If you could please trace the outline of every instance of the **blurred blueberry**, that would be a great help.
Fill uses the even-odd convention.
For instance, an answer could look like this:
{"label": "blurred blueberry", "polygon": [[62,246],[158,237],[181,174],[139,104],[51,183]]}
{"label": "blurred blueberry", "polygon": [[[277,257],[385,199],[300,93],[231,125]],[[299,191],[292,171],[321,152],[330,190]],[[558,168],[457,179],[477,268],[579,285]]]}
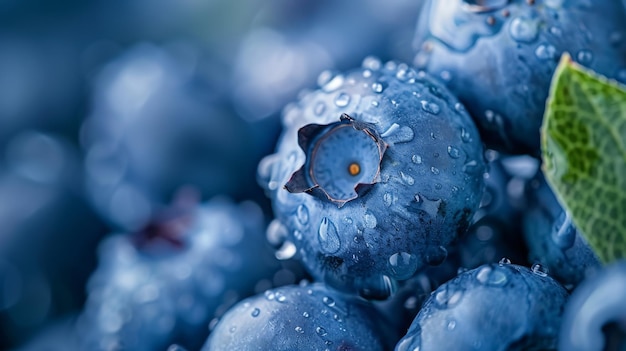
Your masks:
{"label": "blurred blueberry", "polygon": [[560,331],[559,346],[559,351],[621,351],[626,350],[626,262],[620,261],[599,270],[596,274],[586,278],[574,291],[565,308],[563,319],[563,324]]}
{"label": "blurred blueberry", "polygon": [[575,286],[591,272],[601,266],[599,259],[586,240],[573,224],[571,216],[562,208],[549,185],[541,173],[532,181],[532,186],[527,190],[532,204],[524,215],[523,229],[526,242],[529,248],[529,261],[538,262],[548,269],[551,276],[567,286]]}
{"label": "blurred blueberry", "polygon": [[88,284],[89,298],[85,308],[77,323],[78,333],[82,338],[82,348],[86,350],[108,350],[120,347],[135,351],[163,349],[174,342],[196,350],[207,337],[209,322],[226,308],[241,299],[269,286],[280,268],[265,240],[263,214],[256,204],[246,201],[237,206],[228,200],[217,198],[197,206],[192,193],[183,192],[174,206],[163,212],[144,228],[133,235],[113,235],[100,245],[100,263]]}
{"label": "blurred blueberry", "polygon": [[89,193],[97,209],[114,224],[124,229],[136,229],[145,224],[155,210],[169,202],[173,194],[182,186],[193,186],[206,198],[219,194],[227,194],[238,200],[250,198],[262,199],[262,192],[254,182],[255,166],[260,158],[272,148],[277,126],[250,124],[239,118],[211,87],[211,83],[203,80],[195,71],[197,61],[201,59],[193,50],[177,56],[172,51],[149,44],[141,44],[134,47],[106,66],[95,83],[92,113],[83,128],[82,138],[85,146]]}

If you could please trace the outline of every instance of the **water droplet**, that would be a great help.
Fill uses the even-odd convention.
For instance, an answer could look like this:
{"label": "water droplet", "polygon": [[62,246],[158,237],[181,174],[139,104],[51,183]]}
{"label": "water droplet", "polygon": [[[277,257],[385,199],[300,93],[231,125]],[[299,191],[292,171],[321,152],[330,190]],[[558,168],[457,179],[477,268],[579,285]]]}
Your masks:
{"label": "water droplet", "polygon": [[321,336],[323,337],[327,335],[327,331],[322,327],[317,327],[316,329],[316,333]]}
{"label": "water droplet", "polygon": [[294,230],[294,233],[293,234],[295,239],[299,241],[302,240],[303,236],[302,232],[298,231],[299,230]]}
{"label": "water droplet", "polygon": [[335,104],[339,107],[343,107],[347,106],[350,102],[350,95],[349,95],[345,93],[340,93],[335,99]]}
{"label": "water droplet", "polygon": [[330,92],[334,91],[338,89],[343,85],[344,81],[344,77],[340,74],[335,74],[334,72],[326,70],[321,73],[318,78],[318,84],[322,90],[326,92]]}
{"label": "water droplet", "polygon": [[414,184],[415,182],[414,178],[410,175],[403,173],[405,172],[400,171],[399,173],[401,178],[404,183],[410,186]]}
{"label": "water droplet", "polygon": [[496,286],[501,286],[505,285],[508,281],[507,275],[501,268],[497,269],[491,266],[483,266],[476,275],[476,279],[481,283],[485,285]]}
{"label": "water droplet", "polygon": [[393,277],[399,280],[409,279],[415,272],[417,268],[418,262],[416,256],[406,252],[400,252],[390,256],[388,260],[388,265]]}
{"label": "water droplet", "polygon": [[368,211],[368,212],[365,213],[363,218],[365,227],[372,229],[376,227],[377,225],[377,219],[375,216],[375,215]]}
{"label": "water droplet", "polygon": [[548,272],[547,268],[538,263],[536,263],[531,266],[531,270],[533,273],[543,277],[546,277]]}
{"label": "water droplet", "polygon": [[462,290],[458,290],[450,285],[444,285],[438,289],[435,293],[434,302],[438,307],[443,309],[451,307],[457,304],[461,299],[463,295]]}
{"label": "water droplet", "polygon": [[372,76],[372,71],[368,69],[364,69],[362,73],[362,75],[364,78],[368,78]]}
{"label": "water droplet", "polygon": [[451,158],[456,159],[460,157],[460,152],[457,148],[452,146],[448,146],[447,151],[448,149],[448,153]]}
{"label": "water droplet", "polygon": [[372,90],[376,93],[382,93],[383,91],[383,85],[381,83],[375,82],[376,83],[372,83]]}
{"label": "water droplet", "polygon": [[440,205],[441,205],[442,201],[441,199],[432,200],[418,193],[414,197],[414,198],[418,205],[420,209],[427,213],[429,215],[434,218],[438,214]]}
{"label": "water droplet", "polygon": [[509,32],[512,38],[517,41],[527,43],[534,41],[538,35],[538,22],[524,17],[517,17],[511,21],[509,28]]}
{"label": "water droplet", "polygon": [[557,37],[560,37],[562,35],[562,31],[559,27],[553,26],[549,29],[549,32],[553,35]]}
{"label": "water droplet", "polygon": [[555,47],[551,45],[542,44],[537,47],[535,51],[535,55],[540,59],[543,60],[551,60],[555,58],[556,56],[556,49]]}
{"label": "water droplet", "polygon": [[287,228],[283,225],[281,221],[277,219],[273,219],[269,224],[266,232],[266,236],[268,241],[271,245],[278,246],[282,245],[288,236],[288,232]]}
{"label": "water droplet", "polygon": [[295,331],[301,334],[305,333],[304,332],[304,329],[302,327],[298,326],[296,328],[295,326]]}
{"label": "water droplet", "polygon": [[269,301],[273,301],[275,298],[275,292],[272,290],[266,290],[264,293],[265,298]]}
{"label": "water droplet", "polygon": [[334,223],[325,216],[321,221],[318,231],[318,240],[322,250],[329,254],[333,254],[339,251],[341,245],[338,233]]}
{"label": "water droplet", "polygon": [[563,211],[557,218],[557,220],[555,221],[551,236],[553,241],[559,248],[563,249],[567,249],[573,246],[575,242],[576,236],[576,229],[571,220],[571,217],[567,211]]}
{"label": "water droplet", "polygon": [[479,167],[478,166],[478,162],[475,160],[471,160],[469,161],[463,165],[463,172],[470,174],[474,174],[481,168]]}
{"label": "water droplet", "polygon": [[235,326],[233,326],[229,329],[230,333],[234,333],[237,329],[237,327]]}
{"label": "water droplet", "polygon": [[413,155],[412,158],[411,157],[413,163],[417,164],[421,164],[422,162],[422,160],[421,156],[417,155]]}
{"label": "water droplet", "polygon": [[441,78],[444,82],[448,82],[450,81],[452,77],[450,72],[446,70],[444,70],[440,72],[440,76]]}
{"label": "water droplet", "polygon": [[255,317],[259,316],[260,312],[260,309],[258,308],[254,308],[252,312],[251,311],[251,316],[254,317]]}
{"label": "water droplet", "polygon": [[307,208],[305,205],[301,204],[302,205],[299,205],[296,212],[296,216],[301,225],[305,225],[308,223],[309,217],[309,213]]}
{"label": "water droplet", "polygon": [[577,53],[576,57],[578,62],[583,65],[588,65],[592,62],[593,58],[593,54],[591,51],[587,50],[582,50]]}
{"label": "water droplet", "polygon": [[400,127],[397,123],[393,123],[388,129],[381,134],[381,137],[384,138],[387,143],[393,144],[404,143],[413,140],[414,136],[414,132],[410,127],[406,126]]}
{"label": "water droplet", "polygon": [[309,318],[310,316],[310,314],[309,313],[305,311],[306,312],[302,312],[304,313],[302,314],[304,318]]}
{"label": "water droplet", "polygon": [[383,202],[386,207],[390,207],[393,203],[393,199],[394,200],[393,194],[389,193],[385,193],[383,196]]}
{"label": "water droplet", "polygon": [[330,307],[334,307],[335,305],[335,300],[332,298],[328,296],[324,296],[322,299],[323,303],[328,306]]}
{"label": "water droplet", "polygon": [[442,246],[438,246],[440,247],[435,247],[429,250],[426,255],[425,259],[428,264],[434,266],[436,266],[442,264],[445,260],[447,258],[448,252],[446,248]]}
{"label": "water droplet", "polygon": [[375,71],[379,70],[382,66],[381,60],[377,58],[372,56],[369,56],[364,59],[362,63],[362,67],[370,70]]}
{"label": "water droplet", "polygon": [[447,325],[447,329],[451,331],[455,329],[456,325],[456,321],[454,320],[450,320]]}
{"label": "water droplet", "polygon": [[275,257],[280,260],[286,260],[290,259],[296,254],[297,250],[297,249],[294,243],[288,240],[286,240],[282,245],[275,253]]}
{"label": "water droplet", "polygon": [[511,260],[505,257],[504,257],[499,261],[499,265],[501,266],[509,264],[511,264]]}
{"label": "water droplet", "polygon": [[427,100],[423,100],[419,103],[421,103],[422,110],[423,110],[429,113],[436,115],[440,112],[440,108],[436,103],[425,101]]}
{"label": "water droplet", "polygon": [[414,335],[408,335],[402,338],[398,344],[397,345],[395,351],[420,351],[421,343],[421,339],[418,333]]}
{"label": "water droplet", "polygon": [[436,175],[440,174],[440,170],[439,169],[435,167],[431,167],[431,172],[435,175]]}
{"label": "water droplet", "polygon": [[467,143],[471,141],[471,135],[466,129],[462,128],[461,131],[461,140],[465,143]]}
{"label": "water droplet", "polygon": [[319,102],[315,105],[314,110],[314,114],[318,116],[320,116],[324,113],[326,109],[326,105],[322,102]]}

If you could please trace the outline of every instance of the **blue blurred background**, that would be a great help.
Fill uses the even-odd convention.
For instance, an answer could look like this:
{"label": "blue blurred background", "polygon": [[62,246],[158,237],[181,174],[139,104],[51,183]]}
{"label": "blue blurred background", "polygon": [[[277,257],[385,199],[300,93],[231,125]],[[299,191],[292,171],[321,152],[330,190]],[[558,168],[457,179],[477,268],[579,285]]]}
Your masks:
{"label": "blue blurred background", "polygon": [[219,194],[238,200],[250,199],[259,203],[270,220],[270,205],[254,179],[259,159],[272,151],[280,131],[279,111],[289,102],[296,100],[300,90],[315,88],[318,75],[325,70],[342,70],[358,66],[368,55],[410,62],[413,55],[411,43],[420,0],[373,1],[287,0],[91,0],[0,0],[0,349],[13,349],[28,342],[49,324],[79,312],[86,299],[86,281],[97,265],[97,243],[110,232],[133,232],[145,226],[150,216],[167,205],[181,188],[192,186],[205,200]]}

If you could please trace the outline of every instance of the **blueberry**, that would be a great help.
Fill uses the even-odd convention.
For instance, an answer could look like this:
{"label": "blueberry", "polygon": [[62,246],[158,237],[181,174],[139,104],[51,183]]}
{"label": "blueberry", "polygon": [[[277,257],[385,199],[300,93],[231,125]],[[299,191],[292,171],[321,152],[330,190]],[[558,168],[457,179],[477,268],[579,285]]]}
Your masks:
{"label": "blueberry", "polygon": [[369,57],[364,60],[362,67],[343,74],[321,73],[319,90],[307,93],[296,103],[285,107],[283,118],[284,129],[275,154],[266,157],[259,165],[259,179],[271,198],[276,218],[268,231],[268,236],[284,238],[292,254],[297,254],[315,277],[335,287],[373,298],[385,298],[391,293],[396,281],[406,279],[427,265],[440,263],[446,258],[446,245],[466,230],[482,196],[484,164],[482,144],[474,124],[463,108],[443,86],[403,64],[391,61],[383,65],[379,60]]}
{"label": "blueberry", "polygon": [[557,336],[561,322],[561,314],[568,295],[565,289],[536,266],[532,269],[512,264],[502,263],[484,265],[472,270],[462,273],[436,290],[425,303],[405,336],[396,346],[396,351],[419,350],[547,350],[556,348]]}
{"label": "blueberry", "polygon": [[626,14],[619,1],[592,2],[584,0],[567,1],[539,0],[493,0],[487,1],[465,0],[453,0],[445,2],[430,0],[424,6],[418,26],[415,43],[419,50],[415,58],[416,66],[442,79],[459,98],[477,122],[487,146],[518,153],[539,154],[539,132],[551,78],[562,52],[568,52],[579,63],[609,77],[623,79],[626,66],[626,43],[623,39]]}
{"label": "blueberry", "polygon": [[239,303],[228,311],[219,322],[211,334],[202,350],[207,351],[230,350],[273,350],[277,351],[306,350],[379,350],[388,349],[382,335],[376,314],[371,305],[364,300],[339,293],[320,283],[306,285],[281,287],[247,299]]}
{"label": "blueberry", "polygon": [[262,156],[271,151],[278,128],[264,124],[251,124],[238,117],[220,94],[219,82],[212,82],[194,67],[194,62],[206,58],[192,49],[187,60],[171,47],[160,47],[149,44],[141,44],[131,48],[104,67],[95,81],[91,114],[84,123],[81,136],[85,149],[85,164],[89,194],[95,206],[115,227],[125,230],[136,230],[145,224],[154,212],[167,205],[180,186],[192,186],[198,189],[206,199],[218,194],[226,194],[239,201],[247,199],[265,199],[260,188],[249,179],[254,179],[256,165]]}
{"label": "blueberry", "polygon": [[529,249],[529,261],[538,262],[548,269],[552,276],[567,286],[574,286],[584,279],[589,272],[602,266],[599,259],[580,232],[573,223],[570,215],[562,208],[543,175],[539,174],[532,182],[533,186],[528,189],[531,205],[524,215],[523,228],[524,236]]}
{"label": "blueberry", "polygon": [[230,306],[240,299],[253,294],[258,284],[264,285],[263,280],[270,280],[279,267],[265,239],[263,231],[263,216],[258,206],[250,201],[236,205],[228,200],[217,198],[198,206],[183,197],[180,203],[163,214],[142,230],[132,235],[113,235],[100,245],[100,265],[92,276],[88,285],[89,297],[84,310],[77,323],[79,335],[83,336],[82,348],[92,350],[107,350],[120,347],[130,350],[146,350],[165,349],[171,342],[180,342],[186,346],[196,348],[206,339],[208,324],[224,306]]}
{"label": "blueberry", "polygon": [[598,351],[602,350],[619,351],[626,350],[626,305],[623,300],[626,295],[626,262],[620,261],[604,268],[582,282],[574,291],[565,308],[559,341],[559,350],[578,351]]}

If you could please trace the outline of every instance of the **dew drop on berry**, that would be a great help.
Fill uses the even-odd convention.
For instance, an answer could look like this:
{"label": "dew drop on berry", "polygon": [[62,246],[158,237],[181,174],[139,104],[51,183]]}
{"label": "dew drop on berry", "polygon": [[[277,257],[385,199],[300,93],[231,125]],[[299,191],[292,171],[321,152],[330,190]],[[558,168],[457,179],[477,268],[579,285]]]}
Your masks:
{"label": "dew drop on berry", "polygon": [[504,286],[508,281],[507,274],[501,269],[496,269],[491,266],[484,266],[476,273],[476,278],[480,283],[484,285],[495,286]]}
{"label": "dew drop on berry", "polygon": [[302,205],[299,205],[296,211],[296,216],[301,225],[305,225],[308,223],[309,217],[309,212],[307,207],[303,204],[300,204]]}
{"label": "dew drop on berry", "polygon": [[576,59],[580,64],[585,65],[590,65],[593,60],[593,54],[591,51],[587,50],[582,50],[577,53],[576,58]]}
{"label": "dew drop on berry", "polygon": [[537,38],[539,30],[539,23],[535,20],[524,17],[517,17],[511,21],[509,28],[509,33],[515,41],[525,43],[529,43],[533,41]]}
{"label": "dew drop on berry", "polygon": [[382,66],[382,65],[381,61],[377,58],[372,56],[369,56],[364,59],[362,63],[362,67],[370,70],[375,71],[379,70]]}
{"label": "dew drop on berry", "polygon": [[535,53],[536,57],[542,60],[551,60],[555,59],[556,55],[556,49],[555,47],[551,45],[541,44],[536,48]]}
{"label": "dew drop on berry", "polygon": [[351,99],[349,95],[345,93],[340,93],[335,99],[335,105],[339,107],[345,107],[349,104]]}
{"label": "dew drop on berry", "polygon": [[316,328],[316,332],[319,336],[323,336],[322,337],[327,335],[327,331],[322,327],[318,327]]}
{"label": "dew drop on berry", "polygon": [[458,148],[452,146],[448,146],[447,150],[448,152],[448,154],[451,158],[456,159],[460,157],[460,152]]}
{"label": "dew drop on berry", "polygon": [[336,253],[340,249],[341,245],[339,236],[335,224],[325,216],[321,221],[320,225],[318,229],[318,240],[321,248],[325,253],[332,254]]}
{"label": "dew drop on berry", "polygon": [[415,272],[417,268],[418,262],[416,256],[406,252],[400,252],[394,254],[389,257],[388,261],[388,265],[393,277],[399,280],[409,279]]}
{"label": "dew drop on berry", "polygon": [[420,102],[421,106],[422,110],[423,110],[431,114],[435,115],[439,114],[440,110],[440,106],[435,103],[426,101],[427,100],[423,100]]}
{"label": "dew drop on berry", "polygon": [[531,270],[533,273],[538,275],[542,277],[546,277],[547,275],[547,268],[538,263],[536,263],[531,266]]}
{"label": "dew drop on berry", "polygon": [[365,227],[372,229],[376,227],[377,225],[377,220],[374,214],[368,211],[365,213],[363,218]]}
{"label": "dew drop on berry", "polygon": [[251,311],[251,316],[254,317],[258,317],[260,313],[260,309],[258,308],[254,308],[252,312]]}

